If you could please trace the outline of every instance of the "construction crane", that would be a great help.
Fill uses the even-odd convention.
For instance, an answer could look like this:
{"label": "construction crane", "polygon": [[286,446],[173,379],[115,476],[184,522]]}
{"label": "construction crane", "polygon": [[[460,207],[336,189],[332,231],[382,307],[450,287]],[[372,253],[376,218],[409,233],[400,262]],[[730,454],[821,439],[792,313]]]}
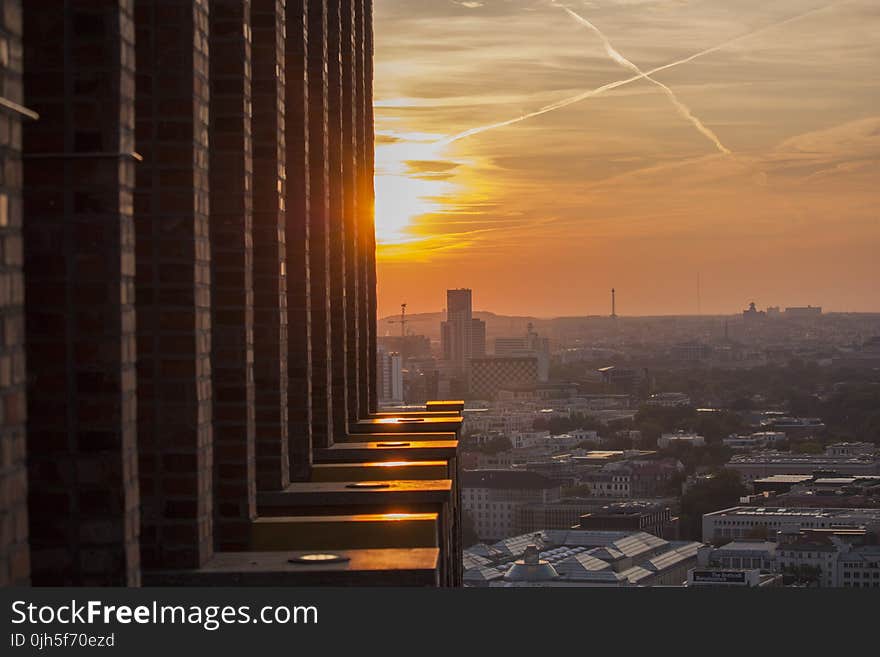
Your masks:
{"label": "construction crane", "polygon": [[387,320],[389,324],[394,324],[399,323],[401,326],[401,337],[406,337],[406,325],[410,322],[406,318],[406,312],[407,304],[402,302],[401,307],[400,319],[398,320],[393,319]]}

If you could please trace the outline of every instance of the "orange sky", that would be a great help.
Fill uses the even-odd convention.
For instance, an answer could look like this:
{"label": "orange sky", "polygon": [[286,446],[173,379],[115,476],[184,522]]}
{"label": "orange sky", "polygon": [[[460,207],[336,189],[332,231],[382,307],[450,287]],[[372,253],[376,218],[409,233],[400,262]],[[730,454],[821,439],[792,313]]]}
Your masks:
{"label": "orange sky", "polygon": [[542,316],[608,313],[608,289],[616,286],[620,314],[696,313],[699,277],[702,313],[734,313],[755,299],[759,306],[812,304],[839,311],[880,311],[880,190],[880,5],[874,0],[605,0],[553,3],[548,0],[375,0],[376,40],[377,224],[380,316],[395,313],[404,300],[410,312],[441,310],[447,287],[473,287],[475,309]]}

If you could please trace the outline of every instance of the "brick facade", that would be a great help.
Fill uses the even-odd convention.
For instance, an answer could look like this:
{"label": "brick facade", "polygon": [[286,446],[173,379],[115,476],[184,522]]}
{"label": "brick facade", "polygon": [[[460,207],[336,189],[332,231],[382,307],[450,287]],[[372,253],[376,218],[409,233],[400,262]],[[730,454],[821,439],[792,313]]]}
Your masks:
{"label": "brick facade", "polygon": [[346,260],[349,255],[346,249],[347,241],[344,218],[344,189],[343,158],[344,136],[343,132],[342,53],[343,45],[341,0],[327,0],[327,30],[328,154],[327,158],[329,207],[328,225],[329,231],[329,264],[330,285],[328,298],[331,304],[329,322],[332,360],[330,366],[332,386],[331,393],[332,399],[331,408],[333,437],[344,439],[348,429],[347,311]]}
{"label": "brick facade", "polygon": [[[352,383],[360,380],[359,291],[358,242],[357,138],[356,123],[357,119],[355,82],[357,74],[356,63],[355,18],[354,5],[361,0],[341,0],[341,13],[340,38],[342,90],[341,106],[342,114],[341,118],[343,199],[342,209],[345,249],[346,335],[347,349],[346,356],[347,378]],[[351,385],[347,398],[348,420],[355,420],[360,416],[359,391],[357,385]]]}
{"label": "brick facade", "polygon": [[185,3],[172,0],[136,0],[137,148],[145,160],[137,167],[135,203],[136,251],[137,258],[136,301],[138,335],[138,438],[142,510],[141,545],[144,568],[197,567],[213,554],[211,316],[209,216],[209,108],[208,49],[209,11],[208,0]]}
{"label": "brick facade", "polygon": [[256,513],[254,384],[253,233],[253,184],[251,118],[251,0],[210,0],[210,108],[209,151],[211,302],[211,368],[213,388],[213,435],[214,543],[217,550],[247,549],[251,525]]}
{"label": "brick facade", "polygon": [[365,0],[352,0],[354,7],[354,43],[355,49],[354,64],[355,68],[354,81],[355,130],[356,156],[355,169],[357,240],[356,258],[358,271],[358,311],[358,368],[362,374],[358,380],[359,415],[363,416],[370,412],[370,402],[371,386],[367,379],[371,368],[369,345],[371,341],[369,307],[369,294],[368,258],[369,240],[367,234],[370,222],[369,215],[370,183],[366,179],[367,172],[366,159],[366,133],[365,34]]}
{"label": "brick facade", "polygon": [[374,149],[373,70],[374,55],[373,36],[373,0],[364,0],[363,34],[364,62],[363,78],[364,86],[364,169],[363,176],[365,193],[362,199],[361,210],[365,226],[365,247],[367,326],[367,372],[363,379],[367,382],[369,412],[373,413],[378,410],[377,369],[377,294],[376,249],[374,215],[375,194],[374,183]]}
{"label": "brick facade", "polygon": [[[139,583],[137,455],[136,438],[134,276],[135,272],[132,191],[134,179],[134,35],[131,0],[71,3],[68,12],[48,12],[33,3],[24,4],[24,81],[27,100],[41,118],[26,125],[24,136],[24,222],[28,383],[28,445],[31,566],[33,584],[132,585]],[[22,298],[19,284],[14,298]]]}
{"label": "brick facade", "polygon": [[308,101],[309,95],[307,57],[308,31],[308,0],[289,0],[286,7],[285,92],[285,116],[286,172],[287,176],[285,214],[286,228],[288,337],[288,414],[290,474],[291,479],[303,480],[308,478],[311,466],[312,428],[312,367],[309,202],[310,193],[309,166]]}
{"label": "brick facade", "polygon": [[[372,214],[372,5],[370,0],[66,0],[61,11],[47,11],[43,3],[0,0],[0,457],[0,584],[133,586],[213,574],[218,562],[267,563],[254,536],[272,511],[272,498],[306,494],[309,505],[294,504],[292,520],[310,523],[314,505],[330,504],[328,523],[356,542],[364,540],[363,524],[350,518],[377,503],[397,505],[399,496],[364,505],[361,494],[336,489],[327,503],[325,450],[375,407],[375,245]],[[449,481],[432,481],[413,505],[435,509],[424,518],[391,524],[424,538],[427,582],[449,581],[455,442],[441,441]],[[390,574],[385,583],[398,583],[397,555],[371,557]],[[344,464],[354,482],[370,472],[355,456]],[[325,534],[312,532],[307,541],[322,543]],[[441,556],[429,548],[439,539]]]}
{"label": "brick facade", "polygon": [[253,181],[254,374],[256,418],[256,465],[258,490],[281,489],[289,483],[288,428],[288,377],[287,370],[288,348],[286,214],[285,68],[285,0],[252,0],[251,19],[252,29]]}
{"label": "brick facade", "polygon": [[330,274],[330,200],[329,174],[327,0],[308,0],[308,133],[309,199],[309,262],[311,302],[312,413],[312,441],[315,446],[324,447],[332,444],[332,386]]}
{"label": "brick facade", "polygon": [[20,0],[3,0],[0,4],[0,52],[7,53],[0,61],[0,96],[4,101],[0,109],[0,460],[0,490],[4,491],[0,506],[0,585],[26,585],[29,581],[30,571],[29,566],[27,502],[27,476],[25,454],[25,362],[22,257],[22,202],[21,121],[32,121],[36,116],[23,107],[21,37],[22,29]]}

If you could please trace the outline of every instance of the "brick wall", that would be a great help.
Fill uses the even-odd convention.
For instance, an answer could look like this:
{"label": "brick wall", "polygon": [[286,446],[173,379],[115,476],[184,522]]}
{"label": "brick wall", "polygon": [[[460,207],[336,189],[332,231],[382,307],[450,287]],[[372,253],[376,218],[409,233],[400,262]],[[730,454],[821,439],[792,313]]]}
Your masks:
{"label": "brick wall", "polygon": [[135,211],[137,264],[136,303],[138,322],[138,433],[141,493],[143,498],[141,548],[145,568],[197,567],[210,557],[213,551],[211,329],[208,140],[209,104],[208,55],[209,9],[207,0],[186,3],[173,0],[136,0],[137,47],[137,148],[145,159],[137,168]]}
{"label": "brick wall", "polygon": [[0,584],[139,585],[143,571],[199,568],[218,551],[246,549],[257,487],[270,491],[310,476],[312,444],[324,446],[370,409],[375,325],[371,96],[372,4],[364,0],[66,0],[63,11],[45,11],[44,3],[0,0],[0,237]]}
{"label": "brick wall", "polygon": [[369,347],[371,341],[369,309],[368,242],[370,184],[367,180],[366,151],[366,87],[364,78],[365,74],[365,0],[352,0],[354,7],[354,44],[355,50],[354,63],[355,69],[354,84],[356,162],[355,167],[357,201],[356,208],[357,235],[358,301],[358,365],[361,375],[358,380],[359,414],[363,416],[370,412],[370,402],[371,386],[368,377],[371,370]]}
{"label": "brick wall", "polygon": [[253,162],[254,344],[254,372],[255,382],[257,487],[262,490],[276,490],[289,484],[287,405],[288,401],[288,378],[287,369],[288,347],[286,221],[285,64],[284,56],[285,0],[252,0],[252,44]]}
{"label": "brick wall", "polygon": [[247,549],[249,542],[251,521],[256,515],[254,383],[253,373],[254,347],[252,199],[253,186],[251,116],[251,0],[210,0],[210,109],[209,150],[211,301],[211,367],[213,387],[214,523],[215,548],[222,551]]}
{"label": "brick wall", "polygon": [[330,206],[329,183],[328,96],[327,0],[308,0],[308,99],[309,231],[309,270],[311,291],[312,437],[313,444],[318,447],[332,445],[332,363],[330,283]]}
{"label": "brick wall", "polygon": [[357,214],[358,192],[357,188],[356,95],[355,81],[356,77],[355,24],[355,3],[361,0],[340,0],[341,102],[341,108],[342,208],[344,239],[346,309],[346,364],[349,387],[347,398],[347,414],[350,421],[358,419],[360,415],[358,382],[360,378],[359,350],[359,305],[358,228]]}
{"label": "brick wall", "polygon": [[24,4],[24,79],[27,102],[40,114],[40,120],[27,123],[24,135],[24,223],[28,381],[28,426],[29,506],[32,580],[34,584],[131,585],[139,583],[137,458],[135,433],[134,252],[132,219],[134,55],[131,0],[90,2],[70,1],[66,12],[48,12],[35,3]]}
{"label": "brick wall", "polygon": [[364,126],[365,134],[364,157],[364,181],[365,195],[360,206],[364,214],[365,235],[367,290],[367,307],[368,365],[365,380],[369,387],[368,396],[369,412],[376,412],[378,408],[378,391],[375,384],[377,379],[377,300],[376,253],[374,210],[375,191],[374,186],[374,126],[373,103],[373,65],[374,57],[373,34],[373,0],[363,0],[364,4],[364,68],[363,72],[364,90]]}
{"label": "brick wall", "polygon": [[350,254],[346,252],[347,238],[345,230],[344,213],[345,209],[343,159],[344,137],[343,129],[342,56],[343,45],[341,0],[327,0],[328,124],[329,242],[330,306],[330,323],[332,395],[331,413],[334,436],[344,439],[348,429],[347,311],[346,260]]}
{"label": "brick wall", "polygon": [[285,87],[286,195],[285,213],[286,229],[288,332],[288,408],[290,475],[292,479],[303,480],[308,478],[311,466],[312,424],[312,369],[311,324],[309,198],[309,138],[307,125],[309,88],[306,51],[308,42],[307,0],[288,0],[286,7],[286,29],[287,39],[285,53],[286,83]]}
{"label": "brick wall", "polygon": [[[3,494],[0,498],[0,586],[28,584],[29,580],[29,555],[27,539],[27,477],[25,455],[25,380],[24,315],[22,291],[21,121],[34,119],[24,108],[5,107],[0,110],[0,490]],[[23,101],[22,84],[21,5],[19,0],[1,0],[0,8],[0,97],[20,107]]]}

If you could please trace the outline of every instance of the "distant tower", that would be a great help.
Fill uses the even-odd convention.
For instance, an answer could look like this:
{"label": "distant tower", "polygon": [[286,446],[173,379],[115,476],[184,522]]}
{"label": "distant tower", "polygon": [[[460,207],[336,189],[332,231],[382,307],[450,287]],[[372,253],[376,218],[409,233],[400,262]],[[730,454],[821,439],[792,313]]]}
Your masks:
{"label": "distant tower", "polygon": [[611,319],[617,319],[616,308],[616,292],[613,287],[611,290]]}

